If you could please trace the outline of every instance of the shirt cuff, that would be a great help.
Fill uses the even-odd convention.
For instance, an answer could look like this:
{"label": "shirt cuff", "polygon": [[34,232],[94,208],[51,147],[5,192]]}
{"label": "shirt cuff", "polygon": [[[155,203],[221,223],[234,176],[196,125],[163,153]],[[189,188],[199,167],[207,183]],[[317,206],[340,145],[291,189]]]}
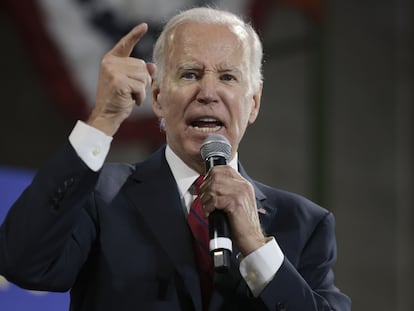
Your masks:
{"label": "shirt cuff", "polygon": [[101,169],[108,153],[109,153],[110,145],[112,141],[112,137],[108,136],[99,130],[81,121],[77,121],[77,122],[70,135],[68,139],[78,155],[89,168],[96,172]]}
{"label": "shirt cuff", "polygon": [[239,268],[240,272],[250,289],[254,297],[258,297],[262,291],[272,279],[282,264],[284,259],[284,255],[274,237],[270,237],[265,245],[264,245],[245,257],[237,256],[241,259]]}

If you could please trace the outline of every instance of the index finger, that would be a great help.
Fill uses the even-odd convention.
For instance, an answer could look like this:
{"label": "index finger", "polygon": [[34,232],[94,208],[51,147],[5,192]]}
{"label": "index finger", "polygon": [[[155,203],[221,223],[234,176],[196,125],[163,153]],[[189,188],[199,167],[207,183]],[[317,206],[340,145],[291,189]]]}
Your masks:
{"label": "index finger", "polygon": [[129,57],[132,52],[132,51],[136,44],[137,44],[147,31],[148,27],[149,26],[145,23],[141,23],[133,28],[132,30],[123,37],[120,40],[111,50],[109,53],[115,56],[122,57]]}

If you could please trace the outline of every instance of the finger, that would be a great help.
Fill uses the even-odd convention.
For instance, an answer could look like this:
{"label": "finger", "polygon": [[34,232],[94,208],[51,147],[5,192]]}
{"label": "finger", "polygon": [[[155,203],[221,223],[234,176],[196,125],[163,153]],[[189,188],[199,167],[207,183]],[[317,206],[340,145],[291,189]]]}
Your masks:
{"label": "finger", "polygon": [[141,23],[135,27],[118,42],[112,49],[109,53],[110,54],[120,57],[129,57],[132,52],[132,51],[136,44],[137,44],[147,31],[148,27],[149,26],[145,23]]}
{"label": "finger", "polygon": [[140,81],[144,83],[145,87],[149,87],[151,84],[152,80],[151,75],[151,71],[147,69],[149,67],[147,63],[146,64],[143,60],[132,58],[127,58],[128,62],[124,62],[124,63],[119,65],[119,68],[123,68],[124,71],[129,78],[134,79]]}
{"label": "finger", "polygon": [[127,57],[128,58],[113,57],[111,62],[111,67],[108,66],[108,71],[117,74],[121,75],[125,75],[130,79],[139,81],[145,85],[145,87],[150,87],[152,80],[150,74],[147,68],[148,65],[144,61],[140,59]]}
{"label": "finger", "polygon": [[131,95],[134,100],[136,105],[139,106],[143,103],[146,97],[146,89],[143,83],[138,83],[134,85],[133,84],[133,89]]}
{"label": "finger", "polygon": [[134,80],[138,83],[140,83],[142,84],[144,88],[148,88],[151,84],[151,77],[146,73],[142,73],[130,72],[132,73],[128,73],[127,76],[129,79]]}
{"label": "finger", "polygon": [[147,64],[147,69],[151,77],[153,77],[154,74],[156,70],[156,65],[153,63],[147,63],[146,66]]}

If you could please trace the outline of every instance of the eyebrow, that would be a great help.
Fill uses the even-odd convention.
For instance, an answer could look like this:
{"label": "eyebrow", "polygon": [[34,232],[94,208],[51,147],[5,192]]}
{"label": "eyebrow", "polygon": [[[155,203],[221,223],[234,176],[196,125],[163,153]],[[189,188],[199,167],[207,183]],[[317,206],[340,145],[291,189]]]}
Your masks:
{"label": "eyebrow", "polygon": [[201,66],[194,64],[184,64],[186,65],[182,65],[178,66],[178,71],[180,71],[195,70],[199,71],[203,69],[202,66]]}
{"label": "eyebrow", "polygon": [[[180,71],[193,70],[199,71],[204,70],[205,67],[195,63],[192,63],[188,64],[183,64],[178,66],[178,70]],[[219,73],[231,72],[241,74],[242,72],[243,71],[239,68],[235,66],[218,66],[224,68],[220,68],[216,71]]]}
{"label": "eyebrow", "polygon": [[242,72],[243,71],[239,68],[234,66],[230,66],[227,68],[223,69],[219,69],[218,72],[220,73],[229,72],[241,74]]}

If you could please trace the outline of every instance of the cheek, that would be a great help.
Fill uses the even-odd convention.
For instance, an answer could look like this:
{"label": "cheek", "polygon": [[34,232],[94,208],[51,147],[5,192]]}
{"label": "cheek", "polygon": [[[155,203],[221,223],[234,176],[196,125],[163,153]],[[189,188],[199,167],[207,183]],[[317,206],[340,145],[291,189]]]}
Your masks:
{"label": "cheek", "polygon": [[238,115],[239,119],[242,124],[246,124],[249,122],[252,110],[252,101],[250,97],[245,97],[247,96],[238,98],[237,102],[238,108]]}

